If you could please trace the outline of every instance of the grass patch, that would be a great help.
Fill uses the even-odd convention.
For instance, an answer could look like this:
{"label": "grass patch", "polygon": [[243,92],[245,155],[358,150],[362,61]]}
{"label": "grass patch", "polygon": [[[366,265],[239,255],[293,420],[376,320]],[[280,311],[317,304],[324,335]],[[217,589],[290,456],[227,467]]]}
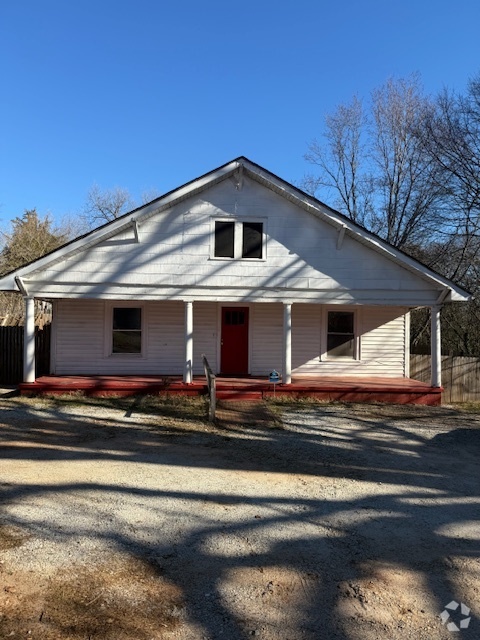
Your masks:
{"label": "grass patch", "polygon": [[467,402],[463,403],[454,403],[448,404],[448,407],[460,412],[475,414],[480,414],[480,402]]}
{"label": "grass patch", "polygon": [[22,397],[15,400],[20,404],[28,404],[40,409],[61,409],[65,407],[86,407],[111,409],[124,412],[127,417],[140,414],[147,415],[157,415],[182,420],[204,421],[207,417],[207,405],[205,397],[195,397],[167,395],[150,395],[125,397],[119,396],[90,397],[78,392],[62,395],[46,395],[32,398]]}
{"label": "grass patch", "polygon": [[0,551],[2,551],[20,546],[30,537],[18,529],[5,525],[0,525]]}

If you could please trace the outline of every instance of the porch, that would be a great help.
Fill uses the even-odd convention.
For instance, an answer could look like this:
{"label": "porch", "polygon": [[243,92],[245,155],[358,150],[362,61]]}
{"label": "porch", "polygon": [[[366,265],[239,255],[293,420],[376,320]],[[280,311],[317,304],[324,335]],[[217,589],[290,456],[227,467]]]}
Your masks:
{"label": "porch", "polygon": [[[434,406],[441,404],[442,389],[410,378],[329,376],[293,377],[291,384],[271,384],[267,378],[255,377],[216,377],[217,396],[218,400],[259,400],[273,396],[292,399],[309,398],[325,401],[354,402],[365,403],[375,402],[401,404],[418,404]],[[185,383],[181,376],[163,376],[76,375],[72,376],[42,376],[30,383],[21,383],[18,388],[24,395],[81,393],[92,396],[119,395],[123,396],[157,394],[199,396],[207,394],[207,384],[205,376],[194,376],[191,383]]]}

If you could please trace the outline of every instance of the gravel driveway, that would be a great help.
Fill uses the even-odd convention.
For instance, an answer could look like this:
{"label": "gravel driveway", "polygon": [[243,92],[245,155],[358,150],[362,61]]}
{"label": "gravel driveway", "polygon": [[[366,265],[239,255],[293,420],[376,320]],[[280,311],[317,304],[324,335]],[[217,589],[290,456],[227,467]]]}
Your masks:
{"label": "gravel driveway", "polygon": [[[272,413],[267,405],[242,406],[240,413],[224,410],[216,428],[200,418],[198,403],[184,404],[179,419],[177,407],[129,399],[116,409],[101,400],[83,405],[72,401],[0,398],[0,478],[2,497],[0,523],[0,637],[51,640],[203,640],[243,640],[254,637],[271,640],[347,640],[452,638],[446,624],[470,624],[453,638],[480,638],[480,416],[450,408],[321,405],[275,406]],[[443,625],[440,614],[452,600],[465,605],[448,611],[450,618]]]}

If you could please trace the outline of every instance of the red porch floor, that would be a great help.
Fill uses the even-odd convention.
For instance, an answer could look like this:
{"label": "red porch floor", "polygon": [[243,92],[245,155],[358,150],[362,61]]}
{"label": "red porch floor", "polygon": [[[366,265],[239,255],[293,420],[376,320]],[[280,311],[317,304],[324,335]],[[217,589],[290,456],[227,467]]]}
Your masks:
{"label": "red porch floor", "polygon": [[[406,378],[303,377],[293,378],[291,385],[277,384],[275,388],[266,378],[241,378],[217,377],[217,395],[218,399],[251,400],[275,396],[280,397],[289,396],[293,399],[310,397],[326,401],[359,402],[377,402],[405,404],[441,405],[441,389],[432,387],[422,382]],[[82,392],[87,395],[101,396],[106,395],[176,394],[185,395],[206,395],[207,389],[205,377],[195,377],[192,384],[185,384],[180,376],[41,376],[33,383],[23,383],[18,386],[22,394],[62,394],[74,392]]]}

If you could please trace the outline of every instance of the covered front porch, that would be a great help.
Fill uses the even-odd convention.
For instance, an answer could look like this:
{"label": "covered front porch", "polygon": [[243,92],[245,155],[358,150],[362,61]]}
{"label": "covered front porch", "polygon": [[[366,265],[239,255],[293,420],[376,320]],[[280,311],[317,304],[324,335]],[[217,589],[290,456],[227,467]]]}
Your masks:
{"label": "covered front porch", "polygon": [[[203,373],[202,354],[206,354],[214,371],[241,379],[265,381],[272,370],[280,371],[282,388],[292,385],[302,387],[344,385],[355,388],[370,380],[381,381],[383,387],[409,383],[409,308],[392,306],[300,304],[272,302],[140,301],[55,300],[54,307],[50,373],[59,379],[84,378],[91,380],[133,380],[150,379],[193,385]],[[33,299],[27,297],[24,354],[24,383],[36,385]],[[440,305],[431,308],[432,363],[430,387],[441,389],[440,326]],[[115,314],[135,316],[135,329],[116,330]],[[127,343],[116,344],[118,335]]]}
{"label": "covered front porch", "polygon": [[[258,400],[275,397],[289,399],[310,398],[327,402],[374,402],[400,404],[417,404],[434,406],[441,404],[441,388],[408,378],[325,376],[292,376],[290,384],[279,383],[274,385],[266,377],[226,377],[218,376],[216,380],[217,396],[218,400]],[[207,382],[205,376],[193,376],[191,382],[185,382],[182,376],[153,376],[87,375],[57,376],[50,375],[37,378],[34,382],[20,384],[19,389],[22,394],[34,395],[41,394],[63,394],[80,393],[91,396],[105,396],[110,395],[127,396],[151,394],[198,396],[207,395]]]}

